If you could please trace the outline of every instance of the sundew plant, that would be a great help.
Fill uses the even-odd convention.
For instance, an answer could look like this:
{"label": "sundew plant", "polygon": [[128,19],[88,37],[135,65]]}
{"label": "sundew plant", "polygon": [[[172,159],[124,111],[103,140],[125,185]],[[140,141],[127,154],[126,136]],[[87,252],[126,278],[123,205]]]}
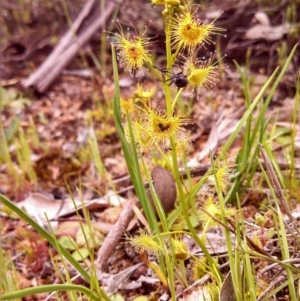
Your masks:
{"label": "sundew plant", "polygon": [[[184,234],[193,238],[205,254],[205,261],[195,259],[193,266],[197,268],[200,263],[200,270],[210,274],[216,287],[220,285],[222,277],[217,267],[217,263],[210,255],[205,246],[205,237],[199,238],[195,231],[190,218],[191,209],[196,215],[199,210],[195,205],[194,199],[199,189],[205,181],[201,181],[192,188],[188,189],[183,185],[180,173],[182,150],[189,139],[185,126],[191,122],[190,117],[179,108],[183,93],[200,96],[202,89],[211,89],[220,79],[225,66],[215,61],[209,52],[207,59],[198,57],[199,50],[212,43],[216,35],[224,35],[225,30],[216,26],[213,22],[209,23],[198,18],[199,5],[190,5],[189,1],[169,0],[152,1],[149,5],[154,9],[159,6],[163,6],[162,16],[165,27],[166,60],[164,66],[157,66],[153,60],[152,53],[157,37],[148,36],[148,26],[140,33],[132,23],[125,30],[118,21],[114,21],[118,32],[110,33],[113,55],[115,87],[114,108],[114,117],[132,182],[149,224],[149,231],[141,230],[137,236],[127,238],[144,263],[152,269],[165,287],[169,289],[172,300],[176,300],[175,285],[178,281],[185,287],[189,286],[184,260],[193,258],[182,239]],[[138,85],[130,98],[121,99],[118,80],[118,66],[133,76],[141,77],[151,68],[162,84],[165,104],[157,108],[151,104],[157,88],[144,81]],[[212,191],[210,201],[206,209],[209,215],[202,218],[203,222],[207,221],[206,230],[216,219],[220,219],[220,211],[229,216],[235,214],[235,210],[226,211],[226,207],[219,208]],[[215,174],[220,175],[216,180],[214,192],[218,191],[218,183],[229,183],[229,172],[222,172],[228,168],[226,161],[215,165]],[[169,171],[164,172],[160,168],[150,175],[150,164],[159,164]],[[143,173],[147,177],[151,193],[144,188]],[[148,256],[157,256],[159,264],[148,260]],[[169,185],[167,178],[174,181],[175,193]],[[221,192],[225,193],[228,185],[221,185]],[[162,178],[154,179],[159,172],[163,174]],[[167,217],[168,210],[175,208]],[[171,202],[175,202],[174,206],[169,206]],[[172,194],[171,201],[168,194]],[[170,178],[168,172],[172,172]]]}
{"label": "sundew plant", "polygon": [[[196,234],[189,217],[189,201],[188,194],[181,181],[179,169],[179,152],[189,137],[184,126],[191,122],[189,116],[179,108],[181,98],[184,91],[200,95],[202,88],[212,88],[219,80],[224,67],[213,61],[212,54],[208,54],[208,59],[198,58],[198,50],[213,42],[213,37],[219,34],[224,35],[224,29],[216,27],[214,22],[208,23],[198,18],[197,13],[200,7],[196,5],[191,6],[188,1],[157,1],[153,0],[150,5],[154,10],[156,6],[165,6],[162,12],[165,28],[166,61],[165,66],[157,66],[150,55],[157,38],[147,36],[147,26],[143,32],[138,32],[132,24],[126,30],[116,21],[117,32],[111,35],[113,49],[120,67],[134,76],[143,76],[147,68],[152,67],[162,82],[164,91],[165,109],[154,108],[150,102],[155,92],[155,87],[144,86],[140,84],[130,99],[122,100],[119,92],[116,67],[116,60],[114,66],[116,90],[114,104],[114,117],[121,139],[125,156],[134,186],[147,218],[151,231],[134,238],[128,237],[135,250],[140,254],[142,260],[154,270],[164,285],[169,286],[173,300],[175,296],[174,277],[178,278],[183,285],[187,286],[187,281],[183,267],[179,262],[189,257],[186,245],[181,240],[184,228],[174,231],[173,224],[182,216],[189,230],[188,234],[194,238],[206,254],[207,262],[203,269],[211,272],[220,281],[220,276],[215,263],[207,251],[204,243]],[[162,199],[155,186],[153,188],[144,158],[145,154],[155,160],[159,157],[162,165],[171,171],[176,183],[177,192],[176,209],[172,215],[172,219],[167,219],[164,204],[169,198]],[[151,196],[147,195],[142,180],[140,166],[144,168],[150,182]],[[159,268],[153,266],[147,259],[147,252],[159,256]],[[162,227],[157,224],[156,216],[161,221]],[[152,198],[153,209],[148,200]],[[177,93],[170,93],[173,88]]]}
{"label": "sundew plant", "polygon": [[[13,249],[25,247],[25,263],[41,249],[50,251],[53,268],[41,263],[41,272],[31,264],[26,275],[35,275],[39,285],[25,288],[30,284],[14,267],[16,258],[5,254],[11,249],[4,239],[0,247],[0,300],[16,300],[46,292],[69,292],[55,296],[61,300],[124,300],[120,295],[109,295],[118,290],[129,300],[202,300],[237,301],[300,300],[299,224],[297,210],[290,212],[289,205],[296,205],[299,200],[299,170],[297,162],[297,139],[299,133],[300,73],[297,78],[295,104],[284,111],[284,122],[279,122],[266,113],[277,88],[291,64],[297,45],[291,51],[287,58],[283,42],[281,67],[276,68],[253,98],[251,86],[253,79],[248,77],[248,69],[236,65],[245,102],[234,115],[235,120],[230,119],[230,135],[214,155],[210,154],[210,164],[201,179],[187,163],[191,141],[188,130],[192,121],[190,114],[193,104],[199,104],[204,89],[211,89],[221,80],[226,65],[209,53],[217,37],[226,37],[226,30],[217,26],[216,19],[210,22],[199,18],[201,7],[190,0],[148,0],[149,9],[160,9],[164,26],[163,39],[166,55],[158,58],[155,51],[159,36],[151,36],[149,25],[140,30],[138,24],[121,24],[117,19],[113,23],[116,28],[108,33],[111,43],[114,83],[113,116],[135,195],[131,195],[127,206],[101,246],[96,261],[94,251],[101,244],[99,235],[92,236],[93,231],[100,232],[92,224],[84,199],[84,193],[76,193],[84,206],[75,209],[80,223],[79,242],[61,236],[57,238],[50,219],[46,229],[18,205],[0,194],[1,211],[13,219],[12,211],[44,238],[35,252],[31,246],[20,244],[18,236],[23,233],[16,228],[17,237],[5,235]],[[23,174],[36,186],[36,181],[30,148],[22,129],[13,143],[18,146],[10,149],[9,142],[15,129],[15,120],[9,112],[5,130],[0,120],[0,154],[3,162],[16,180]],[[124,226],[125,236],[124,251],[135,252],[145,266],[141,269],[134,266],[113,275],[104,272],[108,259],[103,254],[111,256],[111,250],[118,242]],[[242,209],[250,191],[259,192],[263,189],[263,199],[259,197],[259,212],[247,221]],[[118,70],[131,75],[137,83],[133,90],[120,91]],[[95,134],[89,144],[92,151],[91,158],[101,175],[105,172],[98,149]],[[139,221],[136,233],[125,233],[126,224],[134,212]],[[286,161],[279,165],[273,152],[279,145]],[[38,133],[31,117],[29,125],[33,133],[33,141],[38,142]],[[119,266],[110,266],[113,273],[129,260],[126,255]],[[132,273],[142,276],[127,285]],[[285,121],[289,108],[292,112],[292,122]],[[238,147],[233,158],[231,148],[234,142]],[[3,233],[10,230],[4,217]],[[41,152],[39,143],[34,143],[36,151]],[[136,293],[144,293],[148,296],[132,296]],[[14,158],[21,168],[15,169]],[[24,192],[31,188],[26,183]],[[80,274],[73,277],[74,269]],[[25,110],[24,117],[32,112]],[[191,97],[188,107],[186,97]],[[38,237],[26,235],[25,239]],[[29,122],[21,123],[27,128]],[[27,201],[38,197],[33,195]],[[23,175],[21,182],[27,181]],[[4,191],[10,188],[6,184]]]}

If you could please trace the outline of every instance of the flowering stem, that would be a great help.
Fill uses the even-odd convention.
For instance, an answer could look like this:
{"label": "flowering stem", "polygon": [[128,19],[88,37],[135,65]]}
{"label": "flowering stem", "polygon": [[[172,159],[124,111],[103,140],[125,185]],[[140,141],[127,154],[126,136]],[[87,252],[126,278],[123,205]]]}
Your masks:
{"label": "flowering stem", "polygon": [[[173,169],[173,173],[177,186],[177,187],[179,194],[179,199],[183,214],[187,225],[190,232],[191,237],[197,242],[199,246],[202,250],[205,256],[208,260],[211,266],[212,267],[216,266],[216,264],[211,256],[202,240],[199,238],[193,226],[189,217],[189,215],[187,207],[187,203],[185,200],[185,198],[182,183],[180,178],[178,162],[177,161],[176,147],[174,137],[170,137],[170,140],[172,149]],[[217,274],[221,272],[217,269]]]}
{"label": "flowering stem", "polygon": [[[179,168],[177,160],[176,146],[174,136],[170,136],[170,141],[172,149],[173,172],[173,174],[176,182],[180,200],[183,200],[184,194],[181,181],[180,178],[179,172]],[[171,25],[169,19],[165,19],[166,24],[166,28],[165,32],[166,36],[166,50],[167,66],[168,70],[171,70],[172,66],[171,42]],[[168,117],[172,117],[175,104],[177,99],[175,97],[175,99],[172,105],[171,99],[171,95],[170,86],[166,85],[165,93],[167,113]],[[173,8],[169,15],[173,15],[174,12]]]}
{"label": "flowering stem", "polygon": [[[167,70],[171,70],[172,66],[171,44],[171,25],[169,20],[167,16],[165,19],[166,28],[165,26],[166,44],[166,52],[167,66]],[[164,85],[165,87],[165,99],[166,103],[167,115],[168,117],[172,117],[173,113],[171,98],[171,89],[169,85]],[[173,15],[173,9],[171,8],[172,12],[171,10],[170,15]]]}
{"label": "flowering stem", "polygon": [[[213,268],[215,263],[206,248],[205,245],[197,235],[197,234],[191,223],[186,205],[184,193],[183,188],[181,181],[179,172],[179,168],[177,160],[176,145],[174,135],[170,135],[170,141],[172,150],[173,172],[177,187],[178,190],[180,203],[183,211],[184,217],[192,236],[198,244],[203,251],[205,255],[210,263]],[[166,31],[165,29],[166,39],[166,47],[167,67],[169,71],[172,67],[171,42],[171,26],[170,22],[166,18],[165,22],[166,24]],[[172,117],[174,108],[177,101],[181,93],[180,90],[177,94],[172,105],[171,99],[171,95],[170,86],[165,85],[165,92],[167,113],[168,117]],[[169,13],[172,15],[173,11]]]}
{"label": "flowering stem", "polygon": [[175,180],[177,185],[177,187],[179,194],[180,201],[183,201],[184,199],[184,194],[181,181],[180,179],[179,168],[177,160],[176,146],[174,137],[170,137],[170,138],[172,150],[173,171]]}
{"label": "flowering stem", "polygon": [[[167,70],[171,70],[172,65],[171,58],[171,25],[169,21],[168,16],[166,16],[165,19],[165,24],[166,46],[166,50],[167,66]],[[169,279],[169,286],[172,298],[172,301],[174,300],[175,301],[176,291],[175,293],[174,278],[174,274],[171,266],[171,262],[168,257],[167,255],[166,258],[166,265],[168,273]],[[164,85],[165,97],[167,116],[169,118],[173,116],[173,112],[171,98],[171,89],[169,85]],[[176,153],[176,149],[175,151],[172,144],[173,151],[172,149],[172,155],[174,152],[175,156],[176,163],[177,165]],[[171,8],[170,16],[171,15],[173,14],[173,9]],[[172,260],[173,262],[174,258],[172,255]],[[174,156],[173,159],[173,165],[174,163]]]}

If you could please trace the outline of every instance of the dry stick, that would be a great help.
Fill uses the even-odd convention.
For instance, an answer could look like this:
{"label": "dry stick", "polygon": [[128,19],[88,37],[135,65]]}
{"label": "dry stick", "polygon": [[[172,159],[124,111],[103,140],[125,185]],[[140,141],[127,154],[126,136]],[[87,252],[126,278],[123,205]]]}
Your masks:
{"label": "dry stick", "polygon": [[87,44],[87,43],[101,26],[104,25],[107,19],[113,11],[116,3],[109,3],[107,8],[105,14],[93,21],[93,23],[82,33],[77,37],[75,42],[63,53],[59,57],[50,74],[44,78],[42,78],[40,83],[37,84],[37,88],[39,92],[45,92],[51,84],[57,77],[61,72],[77,54],[82,47]]}
{"label": "dry stick", "polygon": [[[87,2],[87,4],[75,22],[76,26],[71,28],[59,45],[58,50],[56,48],[53,52],[39,69],[26,80],[22,83],[26,87],[32,85],[36,86],[37,90],[42,93],[46,91],[47,89],[68,63],[76,56],[79,51],[92,37],[99,28],[104,25],[106,21],[113,11],[116,4],[111,2],[107,4],[105,14],[98,16],[98,10],[92,12],[93,14],[91,24],[76,37],[74,31],[77,30],[82,22],[86,17],[86,15],[91,13],[94,2]],[[71,42],[73,43],[68,46]]]}
{"label": "dry stick", "polygon": [[109,258],[114,250],[127,227],[129,223],[132,219],[134,215],[134,212],[132,208],[135,205],[137,205],[137,201],[129,201],[125,206],[122,211],[117,222],[115,224],[106,237],[101,247],[98,252],[98,257],[96,263],[98,268],[102,271],[106,271],[107,267],[107,263]]}
{"label": "dry stick", "polygon": [[59,42],[51,53],[48,57],[37,70],[28,77],[23,83],[24,86],[27,87],[34,85],[39,81],[39,79],[45,76],[45,74],[49,72],[49,69],[51,69],[58,56],[65,51],[65,50],[74,38],[77,32],[83,21],[89,14],[93,5],[96,0],[89,0],[86,4],[75,21],[72,26],[66,34],[61,38]]}

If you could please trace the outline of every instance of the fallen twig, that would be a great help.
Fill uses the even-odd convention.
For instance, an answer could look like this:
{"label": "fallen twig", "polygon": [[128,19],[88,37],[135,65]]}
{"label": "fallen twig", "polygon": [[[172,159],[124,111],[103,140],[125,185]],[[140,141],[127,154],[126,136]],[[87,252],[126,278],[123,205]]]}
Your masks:
{"label": "fallen twig", "polygon": [[80,49],[85,46],[95,33],[104,25],[116,6],[116,3],[112,2],[107,3],[105,11],[100,14],[100,2],[97,0],[89,0],[75,21],[72,26],[49,56],[37,70],[26,79],[22,83],[24,87],[34,86],[41,93],[45,92],[47,89],[62,71],[73,59],[78,53]]}
{"label": "fallen twig", "polygon": [[129,201],[124,207],[120,215],[118,220],[108,234],[105,239],[101,247],[98,252],[98,257],[96,262],[97,266],[101,271],[105,271],[107,268],[107,262],[113,251],[119,242],[120,239],[124,233],[124,231],[133,217],[134,213],[133,209],[132,209],[134,205],[137,205],[137,201]]}

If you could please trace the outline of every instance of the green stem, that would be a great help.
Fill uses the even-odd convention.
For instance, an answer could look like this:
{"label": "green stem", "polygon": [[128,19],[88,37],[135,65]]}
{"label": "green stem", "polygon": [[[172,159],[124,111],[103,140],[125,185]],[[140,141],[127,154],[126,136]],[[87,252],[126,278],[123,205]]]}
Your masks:
{"label": "green stem", "polygon": [[[167,70],[171,70],[172,66],[171,44],[171,25],[168,18],[165,18],[165,25],[166,45],[166,52],[167,66]],[[164,85],[165,95],[166,106],[167,114],[168,117],[172,117],[173,113],[173,111],[171,99],[171,87],[168,85]],[[173,15],[173,8],[172,11],[169,12],[170,16]]]}
{"label": "green stem", "polygon": [[[166,44],[166,48],[167,70],[171,70],[172,66],[171,49],[171,25],[168,17],[165,17],[165,26]],[[167,262],[166,263],[168,272],[169,280],[169,285],[172,298],[172,301],[176,301],[176,294],[174,280],[174,272],[167,257],[166,258]],[[168,118],[173,116],[173,111],[171,97],[171,87],[168,85],[164,85],[165,97],[166,109]],[[174,12],[172,8],[168,8],[170,9],[169,14],[169,16],[172,16]],[[172,154],[175,152],[175,157],[176,155],[176,151],[173,147]],[[174,163],[174,156],[173,158],[172,157]],[[171,259],[174,260],[174,258]]]}
{"label": "green stem", "polygon": [[210,223],[212,219],[213,218],[209,218],[207,222],[203,228],[202,235],[202,241],[205,242],[206,240],[206,232]]}
{"label": "green stem", "polygon": [[187,205],[188,202],[185,201],[185,197],[181,180],[180,178],[178,162],[177,161],[176,147],[174,139],[174,137],[170,137],[172,150],[173,168],[173,173],[177,187],[179,195],[180,206],[181,206],[183,212],[184,218],[187,224],[189,230],[193,238],[197,243],[202,250],[205,256],[208,260],[212,268],[215,264],[215,263],[213,259],[209,253],[205,245],[202,241],[198,236],[194,228],[193,227],[191,222],[189,216]]}
{"label": "green stem", "polygon": [[174,111],[175,106],[181,94],[182,94],[183,88],[182,88],[180,89],[179,89],[172,103],[172,111]]}
{"label": "green stem", "polygon": [[[179,195],[180,204],[184,215],[184,218],[186,222],[191,235],[198,244],[203,251],[209,262],[213,270],[215,263],[206,248],[205,245],[198,236],[196,232],[191,223],[188,212],[187,206],[187,202],[185,202],[185,196],[179,172],[179,168],[177,160],[176,145],[174,136],[170,137],[170,141],[172,150],[173,174],[176,182]],[[166,39],[166,49],[167,67],[170,71],[172,67],[171,40],[171,26],[167,19],[165,19],[166,31],[165,29]],[[172,104],[171,99],[171,93],[170,86],[164,85],[166,104],[167,113],[168,117],[172,117],[174,109],[178,99],[181,94],[181,88],[178,92]],[[171,16],[174,12],[172,10],[169,15]]]}

